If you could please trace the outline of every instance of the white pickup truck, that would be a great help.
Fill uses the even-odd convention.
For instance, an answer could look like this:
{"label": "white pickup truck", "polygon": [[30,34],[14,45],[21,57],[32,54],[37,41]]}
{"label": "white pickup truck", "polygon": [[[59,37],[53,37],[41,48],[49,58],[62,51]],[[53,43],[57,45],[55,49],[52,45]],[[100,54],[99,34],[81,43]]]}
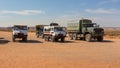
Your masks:
{"label": "white pickup truck", "polygon": [[22,39],[22,41],[27,41],[28,31],[28,27],[24,25],[14,25],[12,28],[12,39],[14,43],[16,38]]}

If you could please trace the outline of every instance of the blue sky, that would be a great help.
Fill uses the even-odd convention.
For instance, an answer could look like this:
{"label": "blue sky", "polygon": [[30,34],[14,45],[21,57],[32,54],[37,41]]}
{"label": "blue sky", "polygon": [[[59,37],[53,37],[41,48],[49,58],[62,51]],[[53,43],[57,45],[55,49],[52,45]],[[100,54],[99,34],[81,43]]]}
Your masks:
{"label": "blue sky", "polygon": [[81,19],[83,16],[83,18],[87,18],[93,20],[93,22],[95,22],[104,27],[104,26],[109,27],[120,27],[120,6],[120,0],[0,0],[0,21],[1,25],[0,26],[11,26],[15,24],[21,24],[30,26],[34,26],[38,24],[48,24],[52,22],[56,22],[63,26],[66,26],[68,22],[72,21],[76,21]]}

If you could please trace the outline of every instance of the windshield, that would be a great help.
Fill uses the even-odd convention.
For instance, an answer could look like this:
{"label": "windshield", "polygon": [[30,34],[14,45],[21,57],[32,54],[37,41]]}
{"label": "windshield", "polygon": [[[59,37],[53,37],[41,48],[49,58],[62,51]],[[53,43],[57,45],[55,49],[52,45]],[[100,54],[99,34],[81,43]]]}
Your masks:
{"label": "windshield", "polygon": [[40,28],[39,31],[43,31],[43,28]]}
{"label": "windshield", "polygon": [[83,24],[83,27],[94,27],[94,24]]}
{"label": "windshield", "polygon": [[58,31],[63,31],[63,28],[61,27],[55,27],[55,29],[53,30]]}
{"label": "windshield", "polygon": [[27,27],[25,26],[15,26],[14,29],[17,30],[27,30]]}

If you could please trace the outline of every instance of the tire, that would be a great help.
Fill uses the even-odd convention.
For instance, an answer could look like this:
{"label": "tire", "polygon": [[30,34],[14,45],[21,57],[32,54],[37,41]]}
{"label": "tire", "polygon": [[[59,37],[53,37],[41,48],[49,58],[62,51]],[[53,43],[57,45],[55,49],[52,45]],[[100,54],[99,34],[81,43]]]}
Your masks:
{"label": "tire", "polygon": [[39,35],[37,33],[37,38],[39,38]]}
{"label": "tire", "polygon": [[25,42],[27,42],[27,36],[25,39]]}
{"label": "tire", "polygon": [[47,37],[43,38],[46,40],[44,41],[47,41]]}
{"label": "tire", "polygon": [[98,38],[97,36],[97,41],[101,41],[99,42],[103,41],[103,36],[99,36]]}
{"label": "tire", "polygon": [[55,42],[55,37],[53,35],[51,38],[52,43],[53,42]]}
{"label": "tire", "polygon": [[73,34],[69,34],[70,40],[73,40]]}
{"label": "tire", "polygon": [[70,40],[73,40],[73,37],[70,37]]}
{"label": "tire", "polygon": [[46,36],[44,37],[45,41],[49,41],[49,36]]}
{"label": "tire", "polygon": [[91,42],[92,37],[91,34],[86,34],[85,36],[85,40],[88,42]]}
{"label": "tire", "polygon": [[73,34],[73,40],[77,40],[77,34]]}
{"label": "tire", "polygon": [[12,40],[14,43],[15,41],[15,37],[13,35]]}
{"label": "tire", "polygon": [[42,33],[42,39],[44,39],[44,35]]}
{"label": "tire", "polygon": [[27,37],[23,37],[25,38],[22,38],[22,41],[26,42],[27,41]]}
{"label": "tire", "polygon": [[61,37],[61,42],[64,42],[65,40],[64,36],[62,39]]}
{"label": "tire", "polygon": [[58,42],[58,38],[55,38],[55,41]]}

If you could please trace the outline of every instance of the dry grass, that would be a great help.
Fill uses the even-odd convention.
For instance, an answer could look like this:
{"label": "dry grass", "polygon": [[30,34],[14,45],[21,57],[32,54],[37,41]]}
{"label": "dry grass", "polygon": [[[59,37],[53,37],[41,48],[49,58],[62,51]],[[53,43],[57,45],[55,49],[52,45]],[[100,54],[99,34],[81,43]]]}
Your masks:
{"label": "dry grass", "polygon": [[114,36],[119,36],[120,35],[120,31],[116,31],[115,29],[115,31],[113,30],[111,31],[105,31],[105,35]]}
{"label": "dry grass", "polygon": [[120,30],[106,30],[105,33],[105,37],[115,39],[120,39]]}

